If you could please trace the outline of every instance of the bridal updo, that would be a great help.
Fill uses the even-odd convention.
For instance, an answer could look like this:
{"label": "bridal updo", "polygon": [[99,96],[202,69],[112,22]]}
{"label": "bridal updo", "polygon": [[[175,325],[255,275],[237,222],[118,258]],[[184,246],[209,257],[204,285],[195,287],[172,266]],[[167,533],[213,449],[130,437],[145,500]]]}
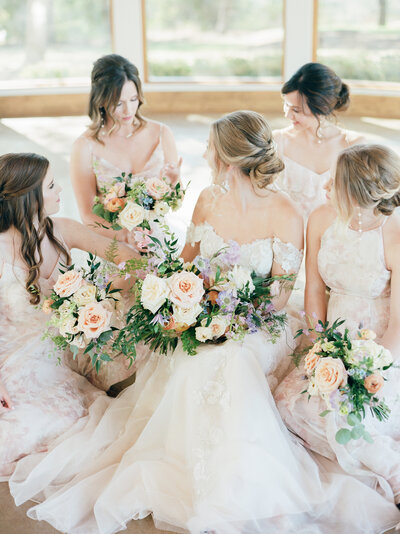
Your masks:
{"label": "bridal updo", "polygon": [[391,215],[394,209],[400,205],[400,157],[390,148],[377,144],[369,145],[355,145],[344,150],[339,154],[334,181],[334,190],[333,201],[342,221],[348,223],[354,215],[354,206],[357,205],[361,208],[374,208],[375,214]]}
{"label": "bridal updo", "polygon": [[265,188],[270,185],[284,168],[284,164],[277,154],[276,147],[272,137],[272,132],[268,124],[260,114],[253,111],[237,111],[222,117],[212,124],[210,134],[210,141],[215,151],[215,168],[216,180],[218,184],[218,178],[224,167],[230,166],[238,168],[244,175],[249,176],[255,188]]}

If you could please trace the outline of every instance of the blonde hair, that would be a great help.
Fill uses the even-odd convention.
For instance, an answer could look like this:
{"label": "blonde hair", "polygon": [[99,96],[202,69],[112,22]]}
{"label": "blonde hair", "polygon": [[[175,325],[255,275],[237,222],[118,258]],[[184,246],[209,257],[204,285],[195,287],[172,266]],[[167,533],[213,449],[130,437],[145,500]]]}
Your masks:
{"label": "blonde hair", "polygon": [[254,186],[258,188],[265,188],[270,185],[284,168],[284,164],[277,154],[276,147],[272,137],[272,131],[262,115],[253,111],[237,111],[221,117],[211,125],[210,140],[215,150],[215,157],[216,184],[223,166],[231,165],[240,169],[243,174],[249,176]]}
{"label": "blonde hair", "polygon": [[400,205],[400,157],[390,148],[377,144],[369,145],[355,145],[344,150],[338,155],[334,185],[333,202],[341,221],[348,224],[354,215],[354,206],[358,205],[362,208],[374,208],[374,214],[391,215],[394,209]]}

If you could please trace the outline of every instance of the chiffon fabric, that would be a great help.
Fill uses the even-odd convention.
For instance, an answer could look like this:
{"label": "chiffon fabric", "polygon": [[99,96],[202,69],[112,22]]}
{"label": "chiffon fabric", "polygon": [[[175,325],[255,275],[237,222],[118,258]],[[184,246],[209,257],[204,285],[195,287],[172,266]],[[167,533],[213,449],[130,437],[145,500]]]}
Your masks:
{"label": "chiffon fabric", "polygon": [[[10,483],[11,491],[17,504],[33,498],[40,503],[27,512],[31,518],[48,521],[58,530],[72,534],[110,534],[123,530],[130,519],[140,519],[152,514],[157,527],[179,533],[256,534],[301,533],[305,534],[374,533],[397,522],[397,510],[373,490],[342,473],[338,467],[323,459],[317,464],[294,436],[287,431],[278,414],[269,386],[287,364],[291,334],[287,329],[275,344],[262,332],[246,336],[242,342],[232,340],[219,344],[202,344],[196,356],[188,356],[179,345],[172,355],[162,356],[154,352],[139,369],[136,382],[115,399],[107,400],[107,410],[103,398],[92,404],[87,420],[81,420],[46,453],[31,455],[19,463]],[[239,265],[254,267],[259,274],[268,275],[274,260],[289,270],[297,269],[302,255],[293,245],[271,238],[240,246]],[[201,253],[209,257],[223,241],[207,223],[190,229],[189,240],[200,240]]]}
{"label": "chiffon fabric", "polygon": [[[397,367],[389,369],[386,373],[387,382],[379,393],[392,410],[388,421],[380,422],[368,412],[364,422],[374,441],[371,445],[363,440],[352,440],[346,445],[339,445],[334,438],[337,430],[346,426],[346,419],[333,411],[323,418],[318,415],[326,409],[325,403],[318,396],[308,399],[308,395],[300,394],[304,389],[304,373],[301,364],[280,385],[275,393],[277,406],[287,426],[304,440],[306,446],[327,458],[338,461],[342,469],[375,488],[391,503],[400,501],[400,371]],[[360,327],[374,329],[379,339],[387,328],[390,312],[390,271],[386,268],[383,244],[382,227],[361,233],[341,227],[336,220],[326,231],[322,237],[318,260],[319,273],[330,290],[327,319],[331,322],[338,318],[346,319],[345,326],[349,328],[354,339]]]}

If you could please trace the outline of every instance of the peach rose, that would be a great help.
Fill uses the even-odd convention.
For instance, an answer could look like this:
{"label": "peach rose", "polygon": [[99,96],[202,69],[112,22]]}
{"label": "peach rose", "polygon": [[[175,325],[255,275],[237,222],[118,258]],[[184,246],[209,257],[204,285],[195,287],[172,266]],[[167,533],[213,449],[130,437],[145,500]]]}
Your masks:
{"label": "peach rose", "polygon": [[320,342],[316,342],[312,347],[307,354],[305,358],[304,365],[304,370],[309,377],[312,373],[321,357],[321,356],[316,353],[321,352],[321,346]]}
{"label": "peach rose", "polygon": [[188,309],[200,302],[204,293],[203,280],[202,280],[192,272],[183,271],[179,273],[175,273],[169,278],[167,282],[171,292],[169,297],[172,302],[185,309]]}
{"label": "peach rose", "polygon": [[214,305],[216,304],[216,301],[218,297],[219,293],[219,292],[215,290],[210,290],[208,294],[208,298],[211,304]]}
{"label": "peach rose", "polygon": [[51,306],[54,302],[54,300],[49,298],[45,300],[44,301],[42,305],[42,311],[47,314],[50,314],[52,310]]}
{"label": "peach rose", "polygon": [[374,340],[376,337],[376,333],[373,331],[369,329],[361,329],[359,332],[359,338],[363,340]]}
{"label": "peach rose", "polygon": [[375,373],[368,376],[364,379],[364,386],[367,390],[369,393],[374,394],[378,392],[382,387],[384,384],[384,380],[382,376],[378,373]]}
{"label": "peach rose", "polygon": [[320,359],[315,368],[315,383],[320,393],[331,393],[347,383],[347,372],[341,359],[329,357],[325,357]]}
{"label": "peach rose", "polygon": [[187,323],[182,323],[176,322],[172,314],[169,319],[169,321],[165,327],[164,325],[164,330],[174,330],[179,333],[180,333],[190,328],[190,325],[185,324]]}
{"label": "peach rose", "polygon": [[98,338],[102,332],[109,330],[112,313],[104,308],[100,302],[96,302],[85,305],[79,312],[78,317],[78,328],[84,333],[87,338]]}
{"label": "peach rose", "polygon": [[116,212],[124,208],[125,206],[125,200],[121,198],[114,198],[110,200],[109,200],[106,205],[105,207],[108,211],[112,212]]}
{"label": "peach rose", "polygon": [[70,296],[81,287],[83,281],[82,277],[82,273],[78,272],[74,270],[69,270],[63,274],[59,275],[57,282],[54,286],[54,290],[59,296],[64,298]]}
{"label": "peach rose", "polygon": [[149,178],[146,182],[146,189],[148,194],[155,199],[160,200],[166,193],[170,192],[170,188],[168,184],[163,180],[155,177],[153,178]]}

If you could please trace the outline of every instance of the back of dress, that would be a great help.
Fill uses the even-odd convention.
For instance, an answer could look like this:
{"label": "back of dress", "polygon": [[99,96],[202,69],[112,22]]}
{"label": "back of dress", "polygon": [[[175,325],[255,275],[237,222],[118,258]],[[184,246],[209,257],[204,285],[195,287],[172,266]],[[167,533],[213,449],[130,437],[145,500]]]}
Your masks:
{"label": "back of dress", "polygon": [[325,231],[322,237],[320,250],[318,256],[318,266],[320,275],[330,290],[327,318],[330,322],[340,317],[346,320],[346,325],[354,335],[362,321],[362,327],[373,329],[379,337],[383,334],[387,327],[389,315],[390,295],[390,283],[391,273],[387,268],[385,262],[382,230],[382,226],[372,230],[360,232],[341,226],[337,220]]}

